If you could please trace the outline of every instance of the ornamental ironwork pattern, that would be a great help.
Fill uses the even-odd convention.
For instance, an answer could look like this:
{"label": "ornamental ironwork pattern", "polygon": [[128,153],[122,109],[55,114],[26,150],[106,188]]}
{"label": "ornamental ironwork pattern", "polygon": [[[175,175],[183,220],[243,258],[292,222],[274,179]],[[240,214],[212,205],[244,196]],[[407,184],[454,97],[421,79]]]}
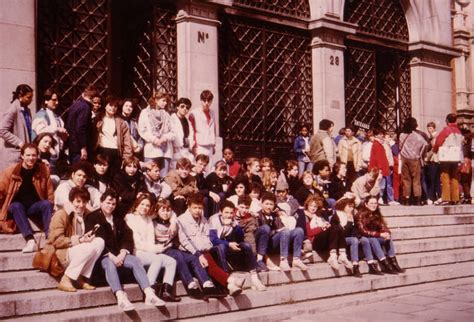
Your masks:
{"label": "ornamental ironwork pattern", "polygon": [[[108,89],[107,78],[108,68],[107,61],[109,52],[107,46],[108,32],[107,27],[109,15],[109,0],[82,1],[78,0],[42,0],[37,2],[38,8],[38,37],[37,46],[38,58],[37,62],[38,78],[38,93],[42,93],[47,88],[51,86],[57,88],[61,93],[61,108],[66,108],[78,97],[87,85],[93,84],[103,93]],[[40,94],[37,99],[41,99]]]}
{"label": "ornamental ironwork pattern", "polygon": [[233,4],[237,6],[246,7],[283,15],[296,17],[303,18],[310,18],[310,9],[308,0],[234,0]]}
{"label": "ornamental ironwork pattern", "polygon": [[408,41],[409,39],[408,29],[403,8],[398,0],[347,0],[344,9],[344,20],[358,25],[358,31],[391,39],[402,41]]}
{"label": "ornamental ironwork pattern", "polygon": [[401,124],[411,115],[410,81],[409,58],[407,54],[394,50],[383,50],[379,48],[367,48],[360,44],[349,44],[345,52],[345,71],[346,125],[354,125],[366,128],[371,127],[380,127],[385,130],[399,132]]}
{"label": "ornamental ironwork pattern", "polygon": [[223,19],[223,25],[219,43],[219,65],[220,115],[221,135],[224,139],[224,144],[233,144],[238,155],[244,157],[250,155],[263,155],[283,160],[288,159],[292,142],[299,126],[303,124],[312,124],[312,91],[310,42],[309,33],[240,17],[228,16]]}
{"label": "ornamental ironwork pattern", "polygon": [[138,44],[138,49],[136,62],[133,68],[133,77],[132,86],[134,96],[138,97],[140,101],[139,105],[143,108],[147,105],[147,100],[153,91],[167,92],[170,96],[172,101],[176,101],[177,85],[177,37],[174,8],[166,7],[156,3],[152,8],[153,13],[148,19],[146,27]]}

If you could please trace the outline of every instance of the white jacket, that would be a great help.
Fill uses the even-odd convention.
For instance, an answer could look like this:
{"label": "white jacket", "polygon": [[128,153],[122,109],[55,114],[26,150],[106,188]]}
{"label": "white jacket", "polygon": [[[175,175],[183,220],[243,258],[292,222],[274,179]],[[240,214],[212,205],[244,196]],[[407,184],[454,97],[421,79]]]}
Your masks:
{"label": "white jacket", "polygon": [[215,118],[212,110],[209,111],[211,118],[209,125],[205,114],[202,110],[202,108],[195,108],[191,113],[189,118],[192,124],[193,138],[194,145],[205,146],[215,146],[216,142],[216,129]]}
{"label": "white jacket", "polygon": [[[184,133],[182,125],[180,120],[176,113],[173,113],[170,118],[170,122],[171,130],[174,133],[173,146],[176,150],[177,149],[183,148],[184,137]],[[193,129],[191,123],[187,117],[185,118],[188,120],[189,128],[189,133],[188,137],[189,143],[189,148],[192,148],[194,143],[193,140]]]}
{"label": "white jacket", "polygon": [[155,244],[155,234],[154,225],[152,219],[148,216],[143,216],[130,213],[125,216],[125,220],[130,229],[133,231],[133,236],[135,251],[136,252],[137,250],[146,252],[157,253],[162,249],[162,245]]}
{"label": "white jacket", "polygon": [[[166,133],[161,137],[167,140],[167,142],[159,146],[154,145],[152,142],[157,137],[152,134],[152,127],[149,118],[150,108],[149,106],[141,111],[139,118],[138,125],[138,132],[145,142],[144,151],[144,157],[149,158],[155,158],[160,157],[171,158],[173,154],[172,143],[174,136],[173,131]],[[165,113],[168,117],[168,119],[162,121],[169,123],[169,114]]]}

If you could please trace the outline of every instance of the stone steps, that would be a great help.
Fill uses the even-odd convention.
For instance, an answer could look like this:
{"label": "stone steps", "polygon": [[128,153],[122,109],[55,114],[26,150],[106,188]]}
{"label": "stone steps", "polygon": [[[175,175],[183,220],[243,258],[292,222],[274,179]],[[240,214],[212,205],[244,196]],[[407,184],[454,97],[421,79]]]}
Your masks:
{"label": "stone steps", "polygon": [[220,300],[212,299],[207,302],[191,299],[186,297],[179,303],[168,303],[166,308],[160,309],[146,306],[142,303],[136,303],[136,310],[128,314],[119,311],[116,305],[111,305],[85,309],[15,318],[16,321],[33,321],[53,319],[55,321],[98,321],[111,320],[115,321],[144,320],[155,320],[182,319],[236,311],[285,304],[290,304],[324,298],[364,292],[372,292],[378,290],[456,278],[474,276],[473,261],[465,263],[442,265],[426,268],[426,267],[410,269],[405,274],[397,275],[371,276],[367,275],[360,279],[350,277],[302,282],[271,287],[264,293],[251,290],[247,290],[242,294],[234,298],[228,297]]}
{"label": "stone steps", "polygon": [[422,216],[400,217],[390,217],[386,218],[388,226],[392,229],[396,228],[409,227],[423,227],[440,226],[468,224],[474,224],[474,214],[460,214],[462,215],[438,216]]}
{"label": "stone steps", "polygon": [[[30,293],[12,293],[0,295],[0,318],[15,315],[20,316],[40,313],[99,306],[115,304],[115,299],[108,287],[101,287],[94,291],[79,291],[75,293],[65,293],[55,289],[45,289]],[[474,248],[470,249],[453,251],[451,250],[428,252],[422,255],[414,254],[402,255],[398,257],[401,265],[409,270],[424,267],[446,264],[474,261]],[[259,274],[262,280],[267,286],[274,286],[295,283],[329,279],[335,276],[334,271],[325,263],[310,264],[310,269],[306,272],[295,270],[290,273],[272,272]],[[133,284],[126,287],[130,301],[140,301],[143,297],[137,285]],[[176,294],[182,296],[187,294],[179,281],[177,285]],[[368,268],[365,262],[361,262],[361,273],[368,273]],[[338,276],[348,276],[346,270],[341,267],[338,272]],[[57,283],[53,279],[48,277],[51,281],[48,286],[56,287]],[[46,274],[36,273],[37,278],[44,278]],[[250,286],[247,278],[246,284],[247,290]],[[35,282],[34,278],[30,277],[29,280]],[[370,276],[365,274],[364,278]]]}
{"label": "stone steps", "polygon": [[425,238],[446,237],[453,236],[470,235],[474,234],[474,224],[467,224],[465,225],[437,226],[429,227],[412,227],[398,228],[390,229],[394,240],[399,240],[420,239]]}
{"label": "stone steps", "polygon": [[474,214],[474,206],[472,205],[441,206],[429,205],[423,206],[382,206],[381,210],[384,217],[415,216],[431,216],[467,214]]}

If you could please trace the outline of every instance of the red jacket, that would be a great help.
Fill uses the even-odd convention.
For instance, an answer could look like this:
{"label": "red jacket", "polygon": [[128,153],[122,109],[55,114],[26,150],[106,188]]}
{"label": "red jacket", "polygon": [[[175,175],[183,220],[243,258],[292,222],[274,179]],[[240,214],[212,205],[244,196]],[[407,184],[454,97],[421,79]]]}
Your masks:
{"label": "red jacket", "polygon": [[387,176],[390,175],[390,171],[389,162],[385,153],[385,150],[383,146],[378,140],[374,140],[372,145],[370,158],[369,162],[368,171],[370,172],[372,168],[376,167],[380,169],[382,173],[383,176]]}

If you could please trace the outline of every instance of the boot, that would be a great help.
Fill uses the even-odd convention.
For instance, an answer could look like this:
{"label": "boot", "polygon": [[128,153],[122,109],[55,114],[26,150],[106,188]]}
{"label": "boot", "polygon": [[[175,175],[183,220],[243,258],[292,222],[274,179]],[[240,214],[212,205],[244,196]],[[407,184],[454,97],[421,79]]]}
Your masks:
{"label": "boot", "polygon": [[389,260],[392,266],[396,271],[400,273],[404,273],[405,271],[405,269],[402,269],[399,265],[397,260],[396,257],[388,257]]}
{"label": "boot", "polygon": [[409,206],[409,197],[401,197],[400,201],[401,205],[408,206]]}
{"label": "boot", "polygon": [[383,274],[378,268],[378,266],[376,262],[373,262],[368,264],[369,268],[369,274],[376,275],[383,275]]}
{"label": "boot", "polygon": [[386,257],[385,259],[379,261],[381,268],[381,269],[383,273],[394,274],[398,274],[398,273],[392,266],[388,261]]}
{"label": "boot", "polygon": [[415,198],[414,205],[419,206],[423,205],[422,204],[422,201],[421,196],[416,196]]}
{"label": "boot", "polygon": [[161,288],[159,297],[163,300],[167,302],[177,302],[181,301],[181,298],[179,297],[174,296],[172,293],[172,287],[171,285],[167,283],[163,283]]}
{"label": "boot", "polygon": [[353,265],[352,272],[354,274],[351,274],[355,277],[361,278],[362,277],[362,273],[361,275],[359,268],[359,265]]}

